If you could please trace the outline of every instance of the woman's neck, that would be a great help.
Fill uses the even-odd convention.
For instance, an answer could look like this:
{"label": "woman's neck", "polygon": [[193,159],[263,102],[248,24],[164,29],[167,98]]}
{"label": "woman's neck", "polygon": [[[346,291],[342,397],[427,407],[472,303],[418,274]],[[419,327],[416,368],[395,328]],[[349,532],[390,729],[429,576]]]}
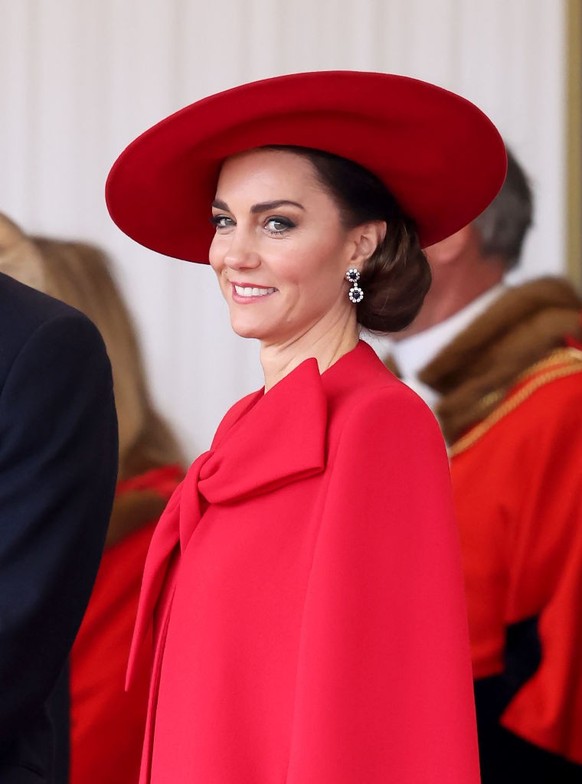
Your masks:
{"label": "woman's neck", "polygon": [[308,358],[315,358],[318,364],[319,372],[323,373],[344,355],[353,349],[357,345],[359,338],[359,330],[354,317],[339,328],[322,331],[311,330],[286,342],[274,344],[262,343],[260,356],[265,380],[265,393]]}

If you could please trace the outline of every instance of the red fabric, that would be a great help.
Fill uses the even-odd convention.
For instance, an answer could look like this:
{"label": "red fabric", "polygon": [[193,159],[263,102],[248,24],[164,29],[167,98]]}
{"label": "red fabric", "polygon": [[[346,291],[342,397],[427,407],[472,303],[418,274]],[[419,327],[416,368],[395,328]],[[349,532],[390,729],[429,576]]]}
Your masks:
{"label": "red fabric", "polygon": [[239,152],[267,145],[293,145],[320,149],[353,160],[376,174],[396,198],[404,212],[414,219],[423,245],[429,246],[467,225],[488,206],[503,184],[506,168],[505,146],[496,128],[478,108],[460,96],[423,81],[392,74],[345,71],[318,72],[287,75],[246,84],[200,100],[163,120],[137,138],[118,158],[109,175],[106,188],[107,203],[112,218],[125,233],[147,247],[170,256],[206,263],[213,232],[209,219],[220,167],[226,158]]}
{"label": "red fabric", "polygon": [[[129,695],[124,690],[124,679],[144,564],[155,523],[153,521],[105,550],[90,602],[71,654],[71,784],[130,784],[137,782],[145,721],[149,675],[148,663],[144,660],[136,676],[135,687]],[[163,467],[118,483],[117,496],[134,491],[154,491],[167,498],[184,474],[178,466]]]}
{"label": "red fabric", "polygon": [[[582,764],[582,371],[544,384],[495,424],[470,447],[453,458],[451,469],[462,542],[475,678],[480,678],[502,672],[506,626],[538,615],[543,658],[537,673],[517,694],[504,714],[503,725],[527,740]],[[537,377],[529,376],[509,397],[516,396]]]}
{"label": "red fabric", "polygon": [[261,391],[242,400],[225,417],[208,452],[200,456],[173,497],[156,530],[148,556],[129,673],[139,666],[152,616],[156,612],[156,652],[141,782],[157,784],[363,784],[478,784],[478,766],[468,642],[456,526],[454,522],[447,460],[438,425],[424,404],[388,372],[369,346],[362,343],[320,376],[315,360],[307,360],[264,396]]}

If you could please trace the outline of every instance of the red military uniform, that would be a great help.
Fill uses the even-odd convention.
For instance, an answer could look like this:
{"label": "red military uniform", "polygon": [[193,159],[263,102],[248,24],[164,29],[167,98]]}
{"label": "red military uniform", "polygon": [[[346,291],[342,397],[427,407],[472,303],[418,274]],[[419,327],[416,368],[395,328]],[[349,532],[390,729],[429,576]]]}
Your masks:
{"label": "red military uniform", "polygon": [[437,412],[449,444],[454,493],[461,534],[484,775],[491,769],[491,781],[549,781],[541,770],[555,771],[556,781],[582,781],[582,761],[582,355],[579,299],[565,283],[547,278],[508,291],[439,354],[419,376],[443,395]]}

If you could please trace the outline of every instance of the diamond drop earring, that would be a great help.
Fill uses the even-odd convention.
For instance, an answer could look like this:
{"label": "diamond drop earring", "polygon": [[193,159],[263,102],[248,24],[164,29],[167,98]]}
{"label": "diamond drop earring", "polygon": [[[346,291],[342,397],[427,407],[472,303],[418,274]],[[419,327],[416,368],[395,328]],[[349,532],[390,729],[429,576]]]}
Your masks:
{"label": "diamond drop earring", "polygon": [[352,286],[348,292],[348,297],[352,303],[357,304],[363,300],[364,296],[363,290],[359,287],[358,282],[360,278],[360,272],[355,268],[349,268],[345,274],[345,277]]}

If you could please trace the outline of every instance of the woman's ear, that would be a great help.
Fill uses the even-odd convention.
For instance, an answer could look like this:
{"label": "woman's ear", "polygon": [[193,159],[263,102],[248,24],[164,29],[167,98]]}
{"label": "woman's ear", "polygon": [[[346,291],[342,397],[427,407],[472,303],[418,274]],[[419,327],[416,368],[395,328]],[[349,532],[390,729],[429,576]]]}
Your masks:
{"label": "woman's ear", "polygon": [[364,264],[366,260],[372,256],[376,249],[383,241],[386,235],[387,225],[385,221],[378,220],[361,224],[353,229],[353,233],[355,246],[351,261],[355,264]]}

